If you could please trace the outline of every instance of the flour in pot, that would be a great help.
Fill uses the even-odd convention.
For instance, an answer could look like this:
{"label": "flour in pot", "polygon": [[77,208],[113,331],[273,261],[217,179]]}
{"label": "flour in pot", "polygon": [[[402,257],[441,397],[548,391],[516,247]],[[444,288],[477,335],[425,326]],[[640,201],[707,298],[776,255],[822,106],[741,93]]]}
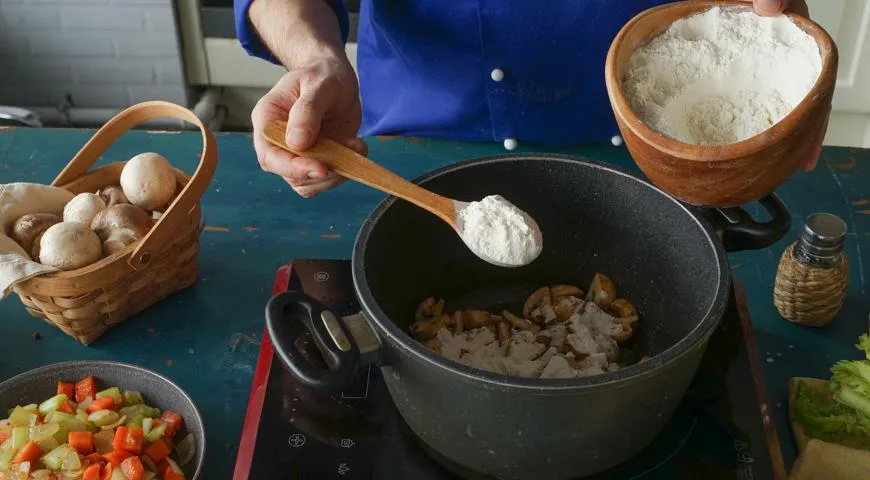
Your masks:
{"label": "flour in pot", "polygon": [[542,249],[542,236],[536,222],[527,214],[499,195],[490,195],[479,201],[469,203],[457,211],[457,222],[461,238],[475,254],[488,261],[507,266],[520,266],[529,264],[538,257]]}
{"label": "flour in pot", "polygon": [[820,75],[822,62],[818,46],[813,38],[802,30],[788,16],[762,17],[745,7],[715,7],[703,13],[675,21],[666,31],[632,54],[624,80],[623,90],[633,110],[648,127],[684,143],[707,145],[735,143],[759,134],[781,120],[803,100]]}

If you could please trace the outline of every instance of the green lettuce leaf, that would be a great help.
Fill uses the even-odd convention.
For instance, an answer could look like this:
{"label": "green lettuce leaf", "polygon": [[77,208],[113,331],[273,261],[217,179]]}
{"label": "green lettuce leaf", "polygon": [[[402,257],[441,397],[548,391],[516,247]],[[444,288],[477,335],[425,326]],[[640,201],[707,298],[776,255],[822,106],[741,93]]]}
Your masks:
{"label": "green lettuce leaf", "polygon": [[863,415],[847,405],[836,401],[830,391],[812,389],[803,382],[799,382],[797,395],[794,407],[794,414],[808,436],[833,443],[837,443],[857,448],[870,449],[870,417]]}

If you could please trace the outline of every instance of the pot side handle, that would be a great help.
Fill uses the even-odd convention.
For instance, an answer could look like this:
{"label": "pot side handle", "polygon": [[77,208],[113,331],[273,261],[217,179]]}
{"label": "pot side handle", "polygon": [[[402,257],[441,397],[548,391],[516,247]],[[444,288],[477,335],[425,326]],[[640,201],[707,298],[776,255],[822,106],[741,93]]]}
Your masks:
{"label": "pot side handle", "polygon": [[[266,326],[275,351],[284,366],[307,387],[325,393],[337,393],[349,385],[357,368],[360,364],[360,350],[357,342],[345,321],[331,310],[313,298],[299,291],[287,291],[272,297],[266,307]],[[318,358],[305,348],[310,345],[309,339],[313,341],[322,358]]]}
{"label": "pot side handle", "polygon": [[722,241],[727,252],[764,249],[774,244],[787,234],[791,225],[791,216],[786,206],[776,194],[771,193],[758,201],[772,217],[768,222],[757,222],[743,207],[736,207],[720,208],[707,211],[715,214],[710,216],[716,225],[722,229]]}

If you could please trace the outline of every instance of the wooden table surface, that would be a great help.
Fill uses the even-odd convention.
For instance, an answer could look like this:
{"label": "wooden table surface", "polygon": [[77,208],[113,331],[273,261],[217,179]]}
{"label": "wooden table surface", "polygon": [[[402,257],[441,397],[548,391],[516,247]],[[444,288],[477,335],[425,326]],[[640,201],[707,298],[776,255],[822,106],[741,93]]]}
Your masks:
{"label": "wooden table surface", "polygon": [[[296,257],[348,258],[359,225],[384,195],[359,185],[346,184],[334,191],[309,201],[298,198],[280,178],[262,173],[257,164],[248,134],[218,134],[219,164],[216,175],[202,201],[207,228],[203,233],[198,284],[188,290],[174,295],[107,333],[98,343],[85,347],[39,320],[29,317],[14,294],[0,304],[0,334],[6,343],[0,350],[0,381],[41,365],[76,359],[106,359],[132,362],[168,376],[188,391],[201,409],[208,433],[208,464],[204,478],[212,480],[230,478],[264,323],[263,313],[276,268]],[[770,249],[731,255],[732,268],[746,288],[781,442],[789,466],[796,451],[787,427],[786,382],[790,376],[827,376],[829,366],[839,358],[858,358],[854,340],[868,329],[867,265],[864,255],[870,255],[870,150],[826,148],[818,167],[811,173],[799,173],[778,192],[792,213],[795,222],[788,236]],[[849,297],[840,317],[826,328],[810,329],[789,324],[778,315],[772,303],[772,287],[779,256],[788,243],[796,239],[804,217],[820,210],[838,214],[851,229],[845,247],[853,266]],[[26,129],[0,129],[0,182],[50,182],[93,132],[89,130]],[[457,160],[505,153],[499,144],[472,144],[420,139],[370,138],[370,156],[409,179]],[[106,154],[101,162],[125,160],[142,151],[159,151],[178,167],[192,172],[200,148],[198,134],[135,131],[124,135]],[[557,150],[635,169],[626,150],[607,145]],[[522,146],[518,151],[534,151],[533,147]],[[757,214],[761,207],[751,206],[749,210]]]}

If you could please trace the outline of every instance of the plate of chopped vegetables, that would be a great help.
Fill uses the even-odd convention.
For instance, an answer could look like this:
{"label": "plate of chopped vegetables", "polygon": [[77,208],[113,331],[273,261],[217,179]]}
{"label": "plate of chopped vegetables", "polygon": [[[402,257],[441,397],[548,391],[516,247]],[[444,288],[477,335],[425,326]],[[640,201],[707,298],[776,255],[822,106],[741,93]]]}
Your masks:
{"label": "plate of chopped vegetables", "polygon": [[133,365],[108,361],[77,361],[51,365],[26,372],[0,384],[0,480],[195,480],[200,477],[205,453],[205,436],[201,418],[192,400],[180,387],[161,375]]}

